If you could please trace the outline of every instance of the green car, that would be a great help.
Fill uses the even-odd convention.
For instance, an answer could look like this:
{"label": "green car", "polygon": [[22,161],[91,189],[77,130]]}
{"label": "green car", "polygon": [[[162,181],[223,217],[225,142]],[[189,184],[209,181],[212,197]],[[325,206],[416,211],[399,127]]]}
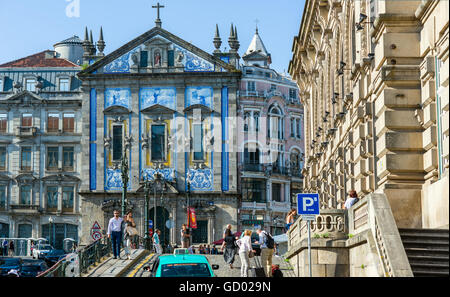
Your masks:
{"label": "green car", "polygon": [[213,270],[219,269],[219,265],[211,265],[206,257],[202,255],[182,254],[180,255],[161,255],[157,257],[154,262],[152,268],[148,267],[148,269],[153,277],[215,277]]}

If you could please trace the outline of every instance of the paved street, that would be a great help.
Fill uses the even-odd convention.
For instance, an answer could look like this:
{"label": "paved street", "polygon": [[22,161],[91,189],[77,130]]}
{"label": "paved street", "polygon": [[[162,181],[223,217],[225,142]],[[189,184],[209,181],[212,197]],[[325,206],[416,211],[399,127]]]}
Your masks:
{"label": "paved street", "polygon": [[[91,277],[99,276],[108,277],[116,276],[122,270],[121,276],[126,277],[149,277],[150,273],[143,270],[144,267],[152,264],[155,258],[155,254],[150,254],[139,258],[141,259],[134,261],[130,267],[124,271],[124,268],[128,260],[108,260],[105,264],[105,268],[99,267],[97,273],[92,273]],[[241,264],[238,255],[235,259],[234,268],[231,270],[224,260],[223,255],[205,255],[211,264],[218,264],[220,269],[213,271],[217,277],[240,277],[240,270]],[[284,277],[294,277],[293,271],[290,269],[289,264],[280,257],[273,257],[273,264],[278,264],[283,273]],[[260,256],[251,260],[251,267],[257,267],[260,262]],[[132,258],[135,259],[139,257],[140,253],[135,250]]]}

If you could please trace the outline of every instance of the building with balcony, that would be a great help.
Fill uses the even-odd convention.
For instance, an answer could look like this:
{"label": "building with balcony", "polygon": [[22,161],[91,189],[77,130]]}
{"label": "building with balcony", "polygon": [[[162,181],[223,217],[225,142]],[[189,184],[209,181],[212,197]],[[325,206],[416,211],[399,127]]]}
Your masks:
{"label": "building with balcony", "polygon": [[239,152],[238,161],[239,186],[242,195],[240,211],[240,229],[253,228],[257,225],[262,226],[274,234],[281,234],[284,230],[286,213],[296,204],[295,194],[302,192],[302,170],[304,148],[303,139],[303,107],[301,103],[296,83],[286,76],[270,68],[272,58],[256,29],[255,34],[246,52],[242,57],[244,62],[241,66],[242,74],[238,95],[238,112],[239,118],[237,128]]}
{"label": "building with balcony", "polygon": [[[73,51],[67,48],[81,46],[81,41],[75,36],[56,45],[62,53],[55,50],[48,50],[20,59],[0,65],[0,237],[19,238],[47,238],[52,245],[58,248],[62,247],[64,239],[69,238],[78,241],[81,229],[80,201],[77,194],[81,183],[81,144],[82,126],[80,81],[75,75],[82,69],[76,62],[83,57],[72,55]],[[69,53],[73,61],[69,61]]]}
{"label": "building with balcony", "polygon": [[298,36],[293,40],[293,56],[288,70],[299,86],[301,98],[305,108],[305,151],[304,185],[306,191],[320,193],[322,208],[341,208],[348,190],[355,189],[361,198],[372,192],[382,192],[386,195],[399,228],[448,228],[449,224],[449,124],[449,2],[429,0],[417,1],[330,1],[315,0],[306,2]]}

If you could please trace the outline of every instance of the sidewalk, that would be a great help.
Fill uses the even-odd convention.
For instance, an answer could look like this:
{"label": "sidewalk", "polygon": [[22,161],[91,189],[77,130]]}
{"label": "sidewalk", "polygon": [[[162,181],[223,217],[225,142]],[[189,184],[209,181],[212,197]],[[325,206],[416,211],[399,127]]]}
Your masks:
{"label": "sidewalk", "polygon": [[118,277],[130,267],[145,255],[145,249],[136,249],[131,251],[131,260],[126,259],[123,249],[120,255],[120,259],[113,259],[112,256],[103,262],[92,270],[87,274],[82,277]]}

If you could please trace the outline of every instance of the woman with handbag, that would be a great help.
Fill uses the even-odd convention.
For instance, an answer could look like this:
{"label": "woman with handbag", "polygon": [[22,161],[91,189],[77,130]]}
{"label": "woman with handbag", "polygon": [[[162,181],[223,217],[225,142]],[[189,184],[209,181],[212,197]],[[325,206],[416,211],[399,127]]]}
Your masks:
{"label": "woman with handbag", "polygon": [[239,247],[239,254],[241,261],[241,277],[247,277],[248,275],[248,270],[250,265],[249,260],[249,258],[253,257],[255,252],[252,248],[251,241],[251,235],[252,231],[248,229],[244,231],[244,237],[236,241],[236,242]]}
{"label": "woman with handbag", "polygon": [[125,215],[124,219],[125,229],[124,235],[124,239],[125,243],[124,244],[124,248],[125,254],[128,260],[130,260],[131,250],[131,244],[134,237],[137,233],[136,225],[132,216],[132,212],[130,211]]}

